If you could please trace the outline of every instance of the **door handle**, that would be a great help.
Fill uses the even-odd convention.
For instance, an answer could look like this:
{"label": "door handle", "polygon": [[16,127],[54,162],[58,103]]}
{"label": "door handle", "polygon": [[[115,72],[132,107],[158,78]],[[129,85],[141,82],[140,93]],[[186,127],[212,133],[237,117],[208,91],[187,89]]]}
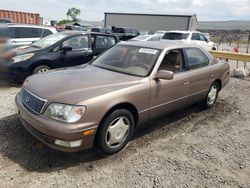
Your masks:
{"label": "door handle", "polygon": [[210,76],[213,78],[216,76],[212,74]]}
{"label": "door handle", "polygon": [[189,81],[184,81],[184,85],[186,85],[190,83]]}

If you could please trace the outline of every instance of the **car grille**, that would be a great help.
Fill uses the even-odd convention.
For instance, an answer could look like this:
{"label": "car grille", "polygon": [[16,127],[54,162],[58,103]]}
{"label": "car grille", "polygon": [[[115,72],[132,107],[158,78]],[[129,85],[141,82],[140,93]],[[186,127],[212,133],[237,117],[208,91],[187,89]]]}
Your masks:
{"label": "car grille", "polygon": [[42,111],[46,103],[46,100],[40,98],[35,95],[27,90],[23,88],[22,89],[20,93],[20,97],[25,107],[27,107],[27,108],[35,113],[40,114]]}

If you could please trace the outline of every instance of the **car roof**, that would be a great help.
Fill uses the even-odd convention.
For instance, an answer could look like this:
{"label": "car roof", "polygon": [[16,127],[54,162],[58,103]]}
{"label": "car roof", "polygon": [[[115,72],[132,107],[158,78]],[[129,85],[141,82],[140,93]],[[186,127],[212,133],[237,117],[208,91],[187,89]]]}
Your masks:
{"label": "car roof", "polygon": [[191,47],[195,47],[192,45],[183,43],[174,41],[128,41],[130,42],[126,42],[118,43],[118,45],[122,45],[135,46],[147,48],[151,48],[163,50],[167,48],[176,48]]}
{"label": "car roof", "polygon": [[198,31],[183,31],[177,30],[173,30],[171,31],[166,32],[169,33],[188,33],[186,34],[193,33],[202,33]]}
{"label": "car roof", "polygon": [[30,27],[35,28],[40,28],[45,29],[43,28],[50,29],[54,29],[54,27],[48,26],[35,25],[31,24],[21,24],[11,23],[7,23],[8,27],[28,27],[26,28]]}
{"label": "car roof", "polygon": [[80,31],[76,30],[77,31],[72,30],[74,31],[70,30],[65,30],[67,31],[63,31],[59,33],[64,33],[69,35],[73,35],[86,34],[100,35],[109,36],[116,36],[114,35],[105,33],[97,32]]}

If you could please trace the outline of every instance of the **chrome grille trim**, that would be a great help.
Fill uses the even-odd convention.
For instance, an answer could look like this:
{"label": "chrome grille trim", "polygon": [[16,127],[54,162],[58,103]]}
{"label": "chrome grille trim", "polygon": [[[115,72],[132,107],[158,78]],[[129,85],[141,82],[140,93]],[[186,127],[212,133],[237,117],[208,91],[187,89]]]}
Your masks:
{"label": "chrome grille trim", "polygon": [[[34,113],[37,114],[41,114],[43,111],[47,103],[47,100],[44,99],[36,95],[30,91],[24,88],[22,88],[19,95],[22,102],[25,107],[26,107]],[[28,105],[26,101],[25,103],[25,99],[23,97],[23,93],[26,92],[37,100],[41,100],[38,102],[43,102],[43,104],[40,110],[41,111],[37,111]]]}

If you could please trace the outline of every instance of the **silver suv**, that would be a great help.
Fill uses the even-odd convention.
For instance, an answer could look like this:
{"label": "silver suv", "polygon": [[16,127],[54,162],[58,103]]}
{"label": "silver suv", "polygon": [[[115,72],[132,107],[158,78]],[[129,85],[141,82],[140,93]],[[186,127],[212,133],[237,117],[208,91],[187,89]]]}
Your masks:
{"label": "silver suv", "polygon": [[26,45],[29,45],[34,42],[40,39],[49,35],[57,32],[55,28],[51,27],[47,27],[35,25],[16,24],[8,24],[8,28],[10,40],[9,41],[9,45],[11,49]]}

